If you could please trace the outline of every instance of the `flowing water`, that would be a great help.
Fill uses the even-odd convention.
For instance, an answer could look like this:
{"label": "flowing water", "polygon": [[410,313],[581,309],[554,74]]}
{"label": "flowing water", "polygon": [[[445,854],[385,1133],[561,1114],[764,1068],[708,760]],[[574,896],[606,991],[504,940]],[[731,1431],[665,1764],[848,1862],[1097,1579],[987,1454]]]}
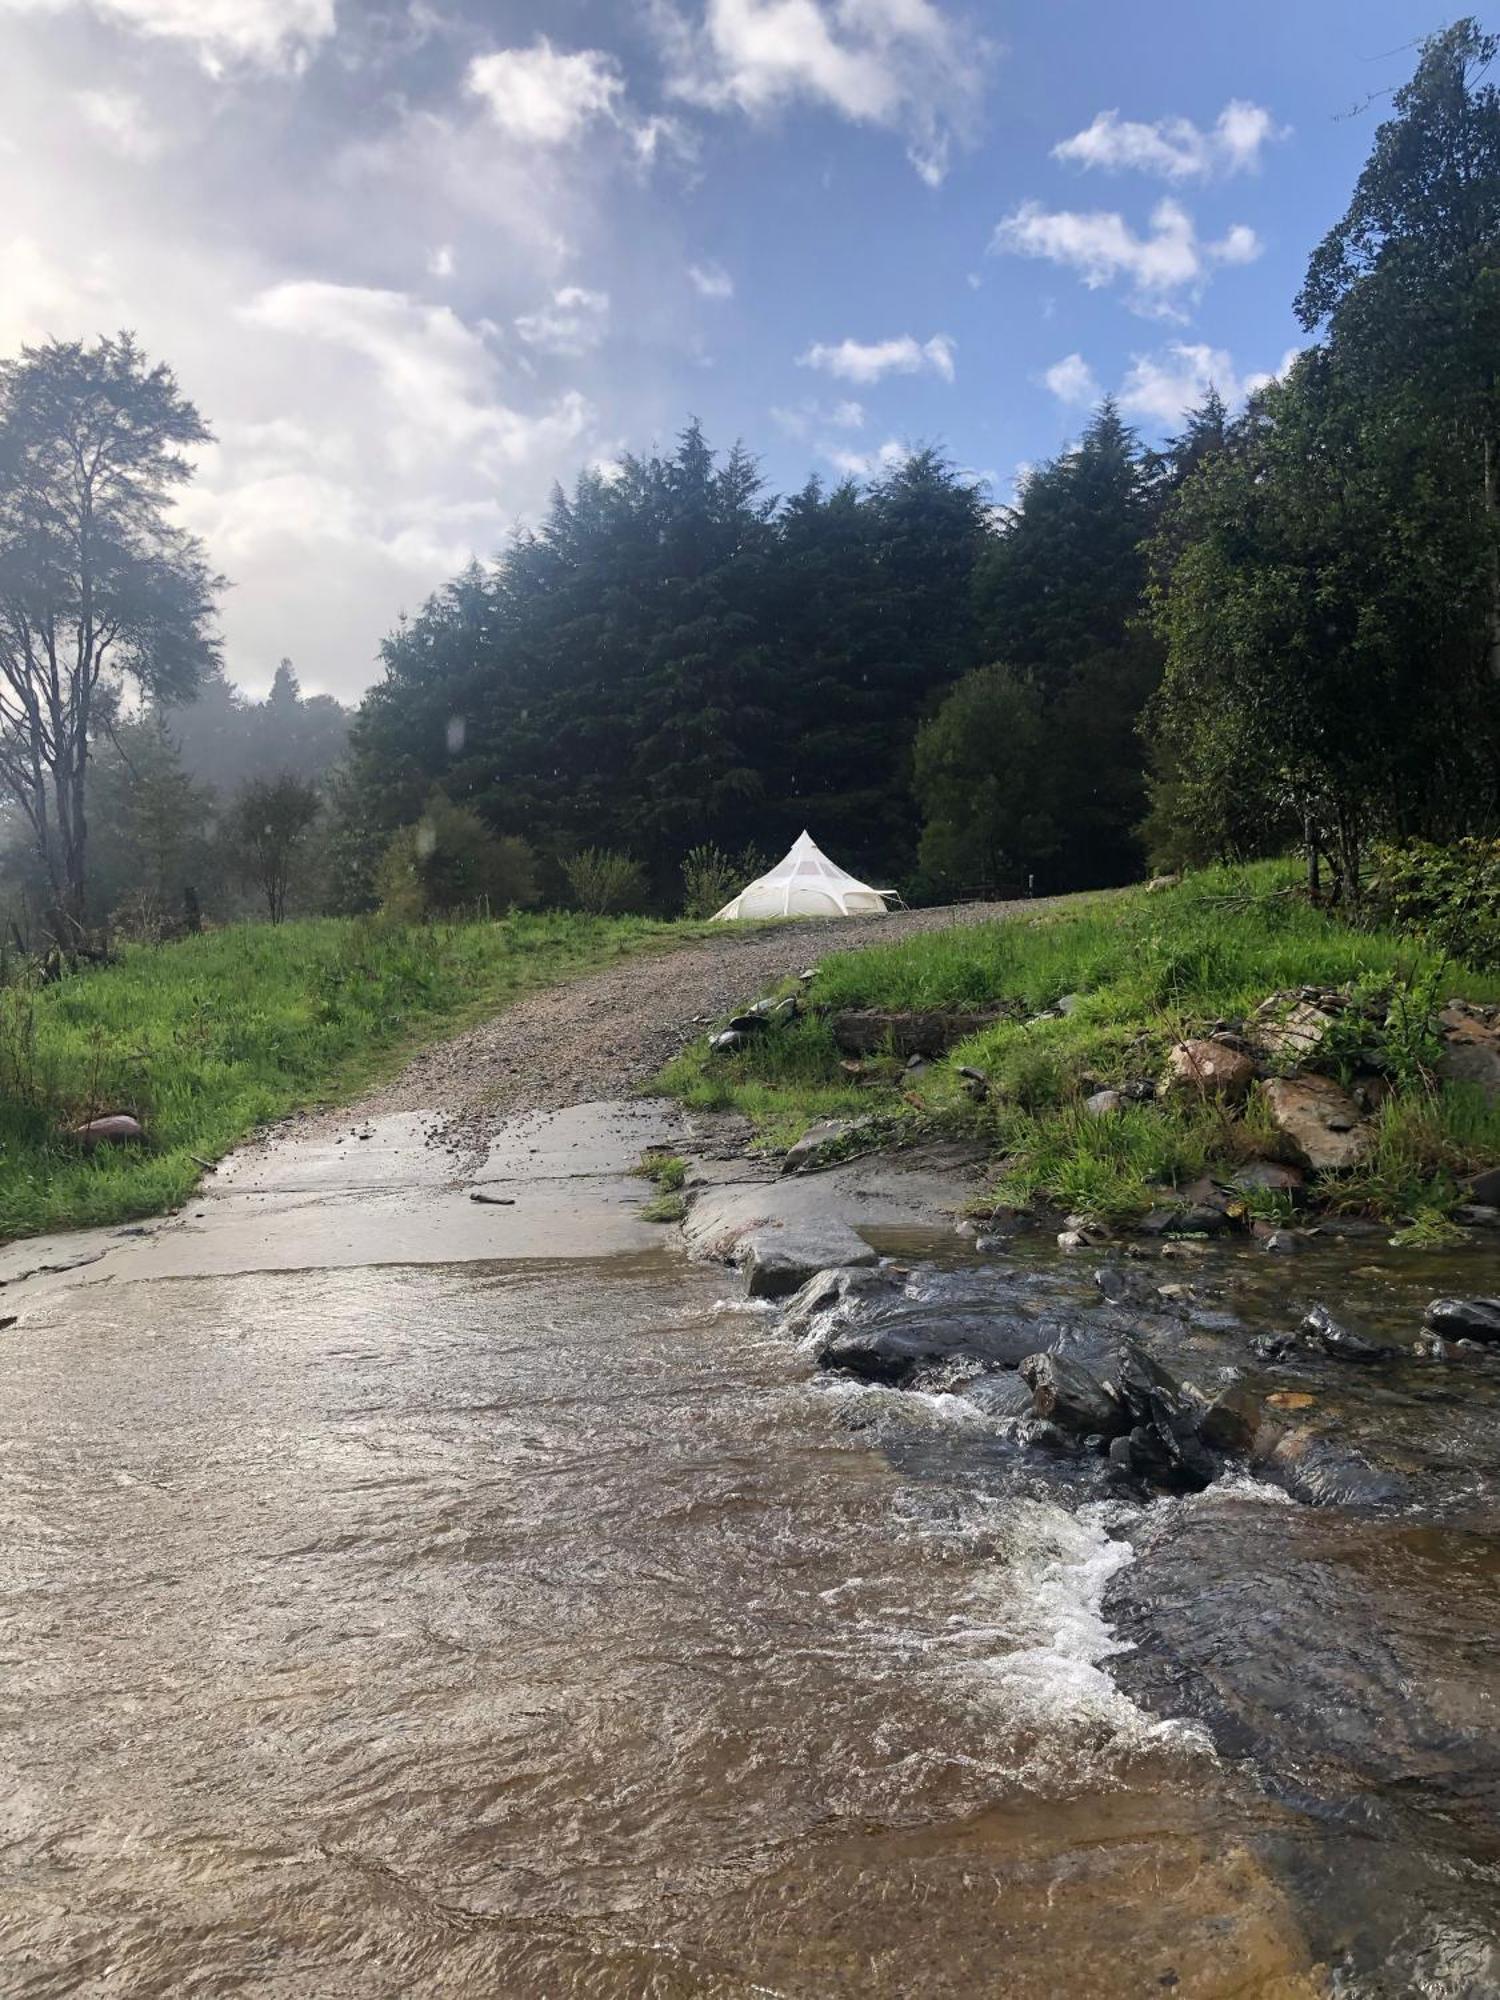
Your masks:
{"label": "flowing water", "polygon": [[[0,1644],[6,1784],[0,1833],[0,1985],[7,1994],[754,1996],[1485,1994],[1497,1992],[1500,1543],[1492,1494],[1499,1394],[1484,1362],[1360,1389],[1337,1421],[1365,1442],[1386,1418],[1412,1498],[1381,1510],[1316,1509],[1241,1476],[1188,1501],[1112,1491],[1097,1468],[1021,1453],[962,1395],[905,1393],[820,1375],[766,1313],[726,1299],[727,1279],[667,1248],[602,1256],[164,1278],[64,1293],[9,1331],[0,1444]],[[1033,1297],[1081,1300],[1088,1274],[1042,1263],[1021,1274]],[[1014,1271],[917,1271],[913,1290],[1013,1286]],[[1291,1375],[1328,1400],[1347,1395],[1323,1366]],[[1252,1294],[1240,1311],[1274,1320],[1282,1302]]]}

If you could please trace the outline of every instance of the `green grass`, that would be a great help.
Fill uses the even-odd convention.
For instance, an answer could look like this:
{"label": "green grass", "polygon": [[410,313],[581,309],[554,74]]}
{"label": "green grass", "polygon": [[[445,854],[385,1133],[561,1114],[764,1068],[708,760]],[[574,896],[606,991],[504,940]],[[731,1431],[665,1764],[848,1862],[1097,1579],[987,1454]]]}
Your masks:
{"label": "green grass", "polygon": [[[458,1030],[526,993],[638,952],[702,934],[702,928],[639,919],[519,914],[494,923],[413,927],[368,920],[317,920],[280,926],[242,925],[165,946],[129,948],[117,966],[73,975],[41,989],[16,984],[0,991],[0,1240],[68,1226],[108,1224],[163,1212],[185,1201],[202,1170],[260,1125],[298,1106],[344,1100],[391,1071],[420,1044]],[[131,1111],[146,1127],[148,1144],[85,1155],[65,1135],[76,1123],[107,1111]]]}
{"label": "green grass", "polygon": [[[823,961],[810,992],[817,1013],[726,1058],[697,1045],[666,1071],[663,1086],[699,1108],[734,1108],[750,1116],[766,1146],[785,1146],[816,1118],[894,1111],[918,1131],[936,1124],[980,1133],[998,1157],[992,1193],[1001,1200],[1045,1199],[1118,1221],[1149,1207],[1157,1191],[1255,1155],[1270,1138],[1255,1100],[1241,1119],[1209,1107],[1130,1106],[1105,1121],[1088,1116],[1081,1101],[1093,1090],[1159,1075],[1169,1045],[1220,1020],[1242,1020],[1270,992],[1303,984],[1423,986],[1438,969],[1408,937],[1351,927],[1307,905],[1288,865],[1266,864],[1249,869],[1204,871],[1170,892],[1102,897],[1016,921],[927,934]],[[1500,1157],[1500,1115],[1461,1090],[1410,1087],[1390,1102],[1379,1120],[1368,1163],[1334,1190],[1335,1200],[1395,1217],[1451,1208],[1461,1172]],[[1014,1015],[975,1035],[913,1082],[895,1061],[867,1064],[858,1082],[843,1072],[823,1010],[972,1008],[1010,1004]],[[1484,1001],[1500,999],[1500,977],[1446,964],[1433,991]],[[991,1100],[978,1109],[963,1096],[956,1071],[967,1064],[990,1078]],[[1079,997],[1065,1017],[1027,1020],[1069,993]]]}

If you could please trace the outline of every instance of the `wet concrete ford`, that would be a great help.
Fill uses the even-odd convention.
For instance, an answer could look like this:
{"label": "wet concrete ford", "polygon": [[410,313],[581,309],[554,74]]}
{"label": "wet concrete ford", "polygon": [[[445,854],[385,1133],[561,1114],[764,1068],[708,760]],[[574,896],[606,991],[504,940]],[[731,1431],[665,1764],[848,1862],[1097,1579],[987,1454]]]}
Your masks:
{"label": "wet concrete ford", "polygon": [[[1104,1297],[1084,1264],[1019,1250],[984,1260],[929,1232],[868,1232],[905,1264],[892,1313],[916,1329],[1015,1319],[1088,1332],[1123,1314],[1179,1374],[1257,1367],[1259,1392],[1304,1400],[1297,1423],[1387,1484],[1299,1498],[1293,1477],[1231,1471],[1200,1494],[1164,1498],[1121,1486],[1098,1455],[1037,1451],[953,1357],[896,1387],[823,1365],[728,1276],[637,1218],[642,1189],[624,1170],[670,1129],[650,1103],[514,1121],[476,1172],[460,1174],[412,1118],[242,1158],[170,1229],[4,1252],[6,1396],[0,1426],[5,1785],[0,1983],[11,1994],[600,1995],[1488,1994],[1499,1991],[1500,1361],[1479,1349],[1432,1361],[1411,1352],[1426,1297],[1498,1289],[1492,1256],[1446,1265],[1355,1242],[1283,1265],[1216,1250],[1169,1272],[1187,1288],[1173,1308]],[[1321,1298],[1396,1356],[1364,1368],[1303,1347],[1258,1365],[1252,1340],[1291,1328]]]}

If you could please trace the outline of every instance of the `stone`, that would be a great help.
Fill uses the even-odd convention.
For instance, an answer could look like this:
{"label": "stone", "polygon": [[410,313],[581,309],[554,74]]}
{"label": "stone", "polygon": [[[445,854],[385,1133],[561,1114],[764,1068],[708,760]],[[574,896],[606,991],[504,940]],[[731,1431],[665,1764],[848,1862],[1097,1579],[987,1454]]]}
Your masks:
{"label": "stone", "polygon": [[1095,1284],[1108,1303],[1135,1307],[1159,1309],[1162,1294],[1146,1271],[1126,1268],[1116,1264],[1106,1264],[1097,1268],[1093,1274]]}
{"label": "stone", "polygon": [[1454,1212],[1454,1220],[1462,1226],[1492,1229],[1500,1229],[1500,1207],[1472,1203],[1458,1206]]}
{"label": "stone", "polygon": [[1266,1470],[1295,1498],[1313,1506],[1382,1507],[1399,1503],[1407,1495],[1407,1483],[1395,1474],[1378,1470],[1356,1453],[1335,1444],[1308,1427],[1290,1432],[1275,1445],[1266,1462]]}
{"label": "stone", "polygon": [[927,1010],[845,1009],[833,1015],[830,1024],[834,1042],[844,1054],[857,1055],[893,1053],[905,1059],[915,1054],[931,1058],[943,1055],[958,1043],[1003,1018],[1000,1008]]}
{"label": "stone", "polygon": [[966,1096],[976,1102],[984,1102],[989,1096],[989,1080],[985,1073],[971,1066],[960,1066],[957,1072],[960,1079],[960,1086]]}
{"label": "stone", "polygon": [[1232,1187],[1241,1192],[1284,1192],[1295,1196],[1303,1191],[1306,1179],[1304,1171],[1295,1165],[1269,1160],[1253,1160],[1238,1168],[1230,1179]]}
{"label": "stone", "polygon": [[1169,1225],[1166,1233],[1178,1235],[1213,1235],[1227,1232],[1232,1226],[1231,1219],[1224,1207],[1216,1203],[1199,1203],[1180,1211]]}
{"label": "stone", "polygon": [[1034,1414],[1078,1438],[1091,1435],[1114,1436],[1128,1427],[1128,1420],[1119,1402],[1098,1378],[1080,1364],[1051,1353],[1033,1353],[1021,1361],[1019,1372],[1032,1391]]}
{"label": "stone", "polygon": [[1028,1416],[1033,1411],[1033,1392],[1017,1370],[1007,1370],[985,1373],[962,1384],[956,1392],[990,1418],[1010,1419]]}
{"label": "stone", "polygon": [[1085,1100],[1084,1109],[1089,1115],[1097,1118],[1109,1116],[1121,1110],[1126,1100],[1120,1089],[1106,1088],[1093,1093]]}
{"label": "stone", "polygon": [[73,1135],[86,1150],[92,1150],[98,1146],[145,1142],[146,1133],[135,1117],[125,1114],[109,1114],[91,1120],[75,1128]]}
{"label": "stone", "polygon": [[1182,877],[1179,872],[1166,872],[1154,876],[1147,882],[1147,893],[1158,893],[1181,886]]}
{"label": "stone", "polygon": [[726,1029],[710,1037],[709,1046],[712,1051],[719,1054],[727,1054],[736,1052],[746,1046],[750,1037],[738,1030]]}
{"label": "stone", "polygon": [[737,1247],[737,1260],[749,1297],[778,1298],[794,1294],[811,1278],[832,1267],[856,1267],[876,1264],[876,1254],[848,1225],[835,1221],[779,1227],[768,1225],[746,1233]]}
{"label": "stone", "polygon": [[1259,1087],[1273,1123],[1298,1163],[1318,1173],[1337,1171],[1356,1165],[1368,1144],[1368,1131],[1362,1126],[1358,1106],[1333,1079],[1313,1075],[1265,1079]]}
{"label": "stone", "polygon": [[1468,1201],[1473,1204],[1500,1208],[1500,1165],[1471,1176],[1464,1184],[1463,1191]]}
{"label": "stone", "polygon": [[1283,996],[1275,996],[1257,1012],[1252,1030],[1253,1044],[1263,1056],[1278,1062],[1304,1062],[1318,1055],[1338,1019],[1338,1012],[1310,1000],[1298,1000],[1284,1013],[1280,1012]]}
{"label": "stone", "polygon": [[1450,1001],[1438,1016],[1443,1045],[1439,1067],[1442,1080],[1476,1086],[1490,1105],[1500,1105],[1500,1010],[1476,1008],[1462,1001]]}
{"label": "stone", "polygon": [[1331,1358],[1350,1361],[1366,1362],[1389,1358],[1396,1350],[1369,1341],[1343,1324],[1323,1305],[1317,1303],[1306,1314],[1301,1324],[1304,1335]]}
{"label": "stone", "polygon": [[1267,1253],[1282,1256],[1298,1254],[1302,1248],[1302,1241],[1294,1232],[1286,1230],[1273,1230],[1264,1238],[1262,1247]]}
{"label": "stone", "polygon": [[1080,1229],[1066,1229],[1058,1233],[1056,1241],[1059,1249],[1068,1253],[1092,1247],[1090,1238]]}
{"label": "stone", "polygon": [[847,1154],[852,1142],[876,1122],[871,1118],[848,1120],[823,1120],[813,1125],[789,1148],[782,1161],[781,1170],[784,1174],[812,1170],[835,1162]]}
{"label": "stone", "polygon": [[1260,1396],[1243,1380],[1237,1379],[1229,1384],[1212,1399],[1199,1421],[1199,1435],[1205,1445],[1229,1455],[1244,1456],[1250,1452],[1262,1420],[1262,1404]]}
{"label": "stone", "polygon": [[1429,1303],[1423,1315],[1425,1325],[1435,1333],[1450,1339],[1467,1338],[1485,1341],[1500,1341],[1500,1297],[1473,1297],[1469,1298],[1440,1298]]}
{"label": "stone", "polygon": [[1178,1042],[1169,1052],[1166,1067],[1158,1087],[1159,1095],[1193,1096],[1239,1102],[1247,1095],[1256,1072],[1252,1060],[1241,1052],[1217,1041],[1200,1039]]}
{"label": "stone", "polygon": [[1071,1015],[1081,1003],[1083,995],[1069,992],[1053,1003],[1053,1011],[1058,1015],[1065,1017]]}
{"label": "stone", "polygon": [[771,1026],[771,1020],[767,1014],[752,1008],[729,1019],[726,1031],[747,1038],[765,1034]]}

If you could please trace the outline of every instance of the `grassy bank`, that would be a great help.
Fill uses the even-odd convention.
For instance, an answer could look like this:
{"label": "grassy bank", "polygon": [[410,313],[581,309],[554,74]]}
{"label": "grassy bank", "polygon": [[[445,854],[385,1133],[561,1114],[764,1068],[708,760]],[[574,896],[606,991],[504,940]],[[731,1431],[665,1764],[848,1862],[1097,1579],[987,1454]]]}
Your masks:
{"label": "grassy bank", "polygon": [[[1430,955],[1395,933],[1357,929],[1310,907],[1297,893],[1290,869],[1268,865],[1240,871],[1209,871],[1164,894],[1135,893],[1011,923],[950,930],[824,960],[810,991],[815,1012],[726,1059],[695,1046],[667,1071],[665,1086],[696,1107],[738,1108],[752,1118],[768,1147],[789,1144],[813,1119],[878,1114],[899,1130],[940,1124],[979,1132],[995,1151],[994,1197],[1023,1202],[1039,1196],[1113,1221],[1149,1209],[1159,1190],[1256,1155],[1271,1139],[1254,1101],[1242,1117],[1205,1105],[1132,1104],[1105,1119],[1083,1108],[1091,1092],[1159,1075],[1170,1044],[1221,1022],[1242,1021],[1269,993],[1306,984],[1394,991],[1407,999],[1390,1028],[1371,1029],[1371,1055],[1397,1086],[1379,1119],[1367,1162],[1329,1189],[1334,1201],[1400,1219],[1441,1214],[1456,1201],[1462,1173],[1500,1158],[1500,1113],[1469,1090],[1435,1085],[1424,1073],[1430,1003],[1454,995],[1485,1002],[1500,999],[1500,979]],[[940,1010],[1014,1004],[1017,1016],[987,1029],[912,1080],[894,1060],[867,1062],[856,1080],[842,1067],[826,1016],[845,1008]],[[957,1071],[965,1064],[985,1072],[990,1098],[976,1107],[963,1095]],[[1065,1017],[1030,1019],[1065,996],[1075,996]]]}
{"label": "grassy bank", "polygon": [[[696,933],[696,926],[555,914],[515,916],[489,924],[418,927],[333,919],[269,926],[245,924],[166,946],[129,948],[119,964],[38,988],[20,985],[0,990],[0,1240],[66,1226],[109,1223],[159,1213],[185,1200],[202,1170],[262,1123],[300,1105],[344,1100],[395,1067],[416,1047],[483,1017],[529,991]],[[91,1115],[130,1111],[147,1127],[148,1145],[83,1154],[65,1133]]]}

